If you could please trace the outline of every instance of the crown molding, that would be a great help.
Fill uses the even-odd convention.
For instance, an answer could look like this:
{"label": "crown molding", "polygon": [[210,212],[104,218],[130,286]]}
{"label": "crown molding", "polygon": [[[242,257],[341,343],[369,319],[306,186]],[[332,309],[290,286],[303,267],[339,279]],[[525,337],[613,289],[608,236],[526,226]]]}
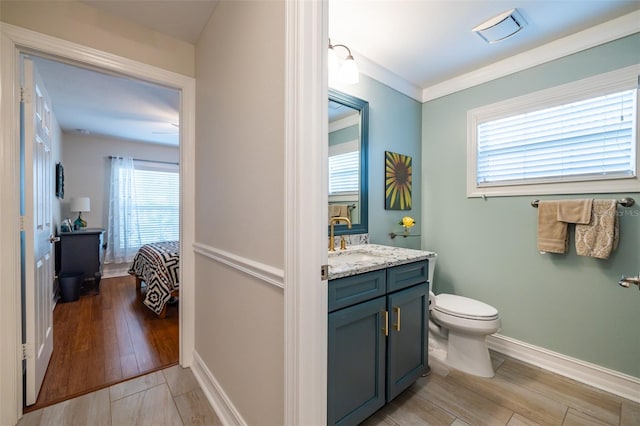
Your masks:
{"label": "crown molding", "polygon": [[353,53],[361,73],[380,82],[405,95],[423,103],[509,75],[553,60],[640,32],[640,10],[631,13],[585,30],[553,41],[546,44],[495,63],[434,85],[422,88],[374,62],[356,51]]}
{"label": "crown molding", "polygon": [[422,92],[421,102],[426,102],[518,72],[550,61],[612,41],[635,33],[640,32],[640,10],[631,13],[604,23],[554,41],[487,66],[426,88]]}
{"label": "crown molding", "polygon": [[[378,81],[403,94],[422,103],[423,89],[369,59],[358,52],[352,49],[352,53],[358,66],[360,73]],[[335,87],[338,88],[345,87],[347,86]]]}
{"label": "crown molding", "polygon": [[353,115],[337,120],[330,122],[328,127],[329,133],[349,127],[357,125],[360,123],[360,119],[359,114],[353,114]]}

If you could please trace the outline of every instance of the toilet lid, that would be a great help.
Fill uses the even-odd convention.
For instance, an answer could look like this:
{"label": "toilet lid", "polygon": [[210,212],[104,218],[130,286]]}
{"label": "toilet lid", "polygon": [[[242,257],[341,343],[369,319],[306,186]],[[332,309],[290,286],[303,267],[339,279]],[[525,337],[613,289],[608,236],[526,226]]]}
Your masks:
{"label": "toilet lid", "polygon": [[476,300],[461,296],[449,294],[440,294],[436,296],[435,309],[441,312],[459,317],[485,320],[489,320],[498,318],[498,311],[493,307],[485,303]]}

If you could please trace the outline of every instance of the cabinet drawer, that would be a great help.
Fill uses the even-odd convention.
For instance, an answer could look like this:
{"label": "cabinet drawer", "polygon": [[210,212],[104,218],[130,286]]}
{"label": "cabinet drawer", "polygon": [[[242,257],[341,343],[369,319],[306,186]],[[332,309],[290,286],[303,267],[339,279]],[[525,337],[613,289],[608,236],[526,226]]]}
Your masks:
{"label": "cabinet drawer", "polygon": [[391,292],[417,284],[427,282],[428,278],[428,260],[405,264],[387,269],[387,291]]}
{"label": "cabinet drawer", "polygon": [[329,281],[328,286],[328,308],[330,312],[384,295],[386,291],[386,270],[381,270],[350,276]]}

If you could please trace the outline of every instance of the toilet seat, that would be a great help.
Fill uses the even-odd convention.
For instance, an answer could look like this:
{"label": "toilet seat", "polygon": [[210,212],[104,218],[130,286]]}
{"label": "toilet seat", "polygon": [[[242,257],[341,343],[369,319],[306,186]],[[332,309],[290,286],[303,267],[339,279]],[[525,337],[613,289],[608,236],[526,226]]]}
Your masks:
{"label": "toilet seat", "polygon": [[497,309],[485,303],[476,300],[461,296],[449,294],[440,294],[436,296],[436,301],[434,309],[445,314],[461,318],[483,321],[492,321],[499,318]]}

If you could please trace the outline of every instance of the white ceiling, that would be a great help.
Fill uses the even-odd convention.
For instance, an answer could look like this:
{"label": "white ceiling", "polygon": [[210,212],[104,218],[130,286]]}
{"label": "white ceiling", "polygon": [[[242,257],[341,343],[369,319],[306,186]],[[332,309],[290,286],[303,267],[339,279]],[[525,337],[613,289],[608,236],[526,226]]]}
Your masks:
{"label": "white ceiling", "polygon": [[[329,4],[329,34],[332,39],[345,44],[353,49],[356,62],[359,54],[388,70],[419,88],[424,89],[452,78],[469,72],[612,19],[640,9],[640,2],[636,0],[494,0],[490,1],[468,0],[380,1],[350,0],[331,0]],[[499,13],[516,7],[528,24],[513,37],[494,44],[487,43],[470,30]]]}
{"label": "white ceiling", "polygon": [[48,93],[52,101],[54,114],[63,130],[67,132],[103,135],[130,140],[178,146],[179,140],[179,119],[180,93],[176,90],[113,74],[108,74],[42,58],[34,57],[34,61],[43,79]]}
{"label": "white ceiling", "polygon": [[[364,73],[374,69],[392,76],[394,80],[414,94],[451,79],[541,46],[552,41],[624,15],[640,10],[640,0],[491,0],[329,0],[329,34],[332,42],[348,45]],[[43,77],[52,95],[55,113],[65,131],[84,129],[92,133],[111,135],[128,139],[173,144],[179,143],[173,124],[178,123],[179,93],[163,88],[125,78],[93,72],[85,74],[58,64],[42,62]],[[150,0],[144,1],[82,0],[88,5],[193,44],[195,44],[219,0]],[[487,44],[470,29],[499,13],[516,7],[527,22],[527,26],[515,36],[499,43]]]}

